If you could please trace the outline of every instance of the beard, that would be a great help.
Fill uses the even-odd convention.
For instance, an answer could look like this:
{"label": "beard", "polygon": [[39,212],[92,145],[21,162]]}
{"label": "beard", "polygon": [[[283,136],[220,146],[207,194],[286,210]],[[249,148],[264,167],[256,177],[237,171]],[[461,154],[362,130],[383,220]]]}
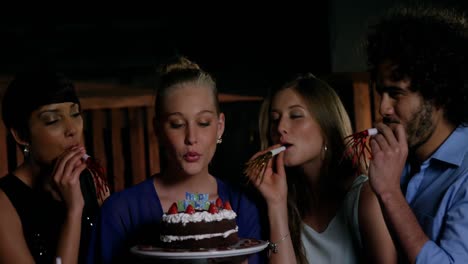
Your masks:
{"label": "beard", "polygon": [[[409,149],[415,151],[419,147],[428,141],[433,134],[435,130],[434,122],[432,120],[433,109],[433,105],[428,102],[424,102],[412,115],[408,121],[405,126],[405,131],[407,136],[407,140]],[[390,117],[384,117],[383,120],[384,124],[390,125],[393,123],[401,123],[401,121]]]}
{"label": "beard", "polygon": [[424,102],[420,107],[413,115],[411,119],[407,122],[406,126],[406,130],[408,145],[409,149],[413,150],[413,151],[427,142],[433,134],[435,130],[435,126],[432,119],[433,111],[433,105],[428,102]]}

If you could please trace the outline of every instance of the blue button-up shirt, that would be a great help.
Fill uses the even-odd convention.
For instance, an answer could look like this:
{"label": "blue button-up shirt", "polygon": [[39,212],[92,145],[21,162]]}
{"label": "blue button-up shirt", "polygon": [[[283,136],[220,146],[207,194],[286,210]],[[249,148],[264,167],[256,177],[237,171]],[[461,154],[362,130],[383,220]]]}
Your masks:
{"label": "blue button-up shirt", "polygon": [[422,164],[419,172],[411,177],[409,164],[406,166],[401,179],[402,190],[420,225],[430,240],[424,244],[416,259],[416,263],[468,263],[468,135],[468,127],[458,127],[429,159]]}

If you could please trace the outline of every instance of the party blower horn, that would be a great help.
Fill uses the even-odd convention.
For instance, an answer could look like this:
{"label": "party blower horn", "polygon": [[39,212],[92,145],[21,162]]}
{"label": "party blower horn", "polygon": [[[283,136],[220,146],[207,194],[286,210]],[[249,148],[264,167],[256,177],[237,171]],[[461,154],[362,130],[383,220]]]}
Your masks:
{"label": "party blower horn", "polygon": [[94,175],[98,177],[98,179],[94,181],[96,189],[97,198],[100,200],[103,200],[102,194],[107,192],[109,189],[107,182],[106,174],[104,168],[98,160],[92,157],[85,153],[82,158],[82,160],[86,163],[87,167],[92,173]]}
{"label": "party blower horn", "polygon": [[375,128],[370,128],[365,130],[355,133],[344,138],[345,142],[345,152],[343,158],[348,157],[351,161],[354,167],[358,168],[360,164],[364,164],[367,170],[368,165],[367,160],[371,155],[371,151],[367,143],[369,138],[374,135],[378,134],[378,130]]}
{"label": "party blower horn", "polygon": [[287,149],[284,145],[280,147],[276,148],[269,151],[259,156],[254,159],[248,161],[245,165],[244,174],[247,174],[256,173],[254,181],[257,181],[257,179],[260,179],[259,185],[263,182],[264,176],[268,162],[276,155]]}

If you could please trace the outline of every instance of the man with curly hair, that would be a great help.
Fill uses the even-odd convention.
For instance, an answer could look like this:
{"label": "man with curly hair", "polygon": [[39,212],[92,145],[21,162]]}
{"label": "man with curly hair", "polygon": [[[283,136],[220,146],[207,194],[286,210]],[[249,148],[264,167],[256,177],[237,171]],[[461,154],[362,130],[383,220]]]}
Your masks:
{"label": "man with curly hair", "polygon": [[370,182],[379,199],[388,226],[400,251],[400,259],[412,263],[468,263],[468,79],[467,54],[468,44],[467,19],[453,10],[419,6],[395,9],[371,29],[368,35],[366,48],[369,68],[378,93],[381,95],[380,112],[383,118],[382,122],[375,124],[380,133],[371,139],[372,160],[369,169]]}

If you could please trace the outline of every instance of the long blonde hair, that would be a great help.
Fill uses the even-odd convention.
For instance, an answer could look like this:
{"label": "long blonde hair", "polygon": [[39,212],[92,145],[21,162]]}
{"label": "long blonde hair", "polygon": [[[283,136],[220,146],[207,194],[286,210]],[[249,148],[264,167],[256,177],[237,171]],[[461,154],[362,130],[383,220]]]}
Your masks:
{"label": "long blonde hair", "polygon": [[[311,74],[304,74],[285,84],[276,91],[266,98],[262,106],[260,112],[259,126],[261,146],[263,149],[272,144],[270,134],[270,114],[272,98],[280,91],[287,89],[293,89],[297,94],[303,98],[307,105],[308,110],[314,117],[320,126],[322,135],[326,144],[328,150],[324,154],[323,164],[320,173],[320,181],[321,193],[318,195],[331,195],[330,188],[333,192],[340,191],[345,192],[347,187],[345,183],[346,177],[350,177],[354,175],[355,170],[348,159],[342,159],[342,155],[345,151],[344,137],[351,134],[352,131],[350,119],[339,97],[333,89],[326,83]],[[288,216],[290,233],[298,263],[307,263],[303,246],[301,239],[301,232],[303,228],[302,220],[311,207],[313,200],[312,191],[304,175],[295,171],[294,168],[287,168],[288,198]]]}

